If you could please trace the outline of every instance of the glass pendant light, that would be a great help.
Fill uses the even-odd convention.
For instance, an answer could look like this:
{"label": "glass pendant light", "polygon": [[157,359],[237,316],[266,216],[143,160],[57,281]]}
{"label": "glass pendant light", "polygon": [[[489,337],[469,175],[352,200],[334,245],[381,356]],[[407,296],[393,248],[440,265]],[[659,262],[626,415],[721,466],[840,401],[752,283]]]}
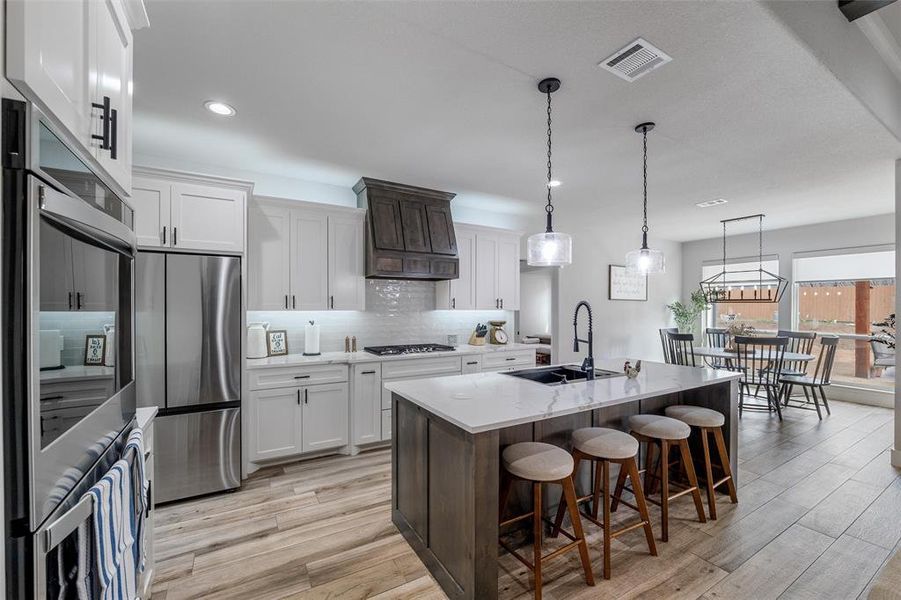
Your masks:
{"label": "glass pendant light", "polygon": [[528,266],[564,266],[572,263],[572,239],[570,235],[553,231],[552,220],[552,215],[554,208],[552,204],[552,189],[560,183],[552,179],[552,161],[551,94],[559,89],[560,81],[555,78],[547,78],[538,83],[538,90],[547,95],[547,179],[546,232],[532,234],[528,239]]}
{"label": "glass pendant light", "polygon": [[643,211],[642,244],[641,248],[628,252],[626,256],[626,269],[630,272],[640,274],[653,274],[665,272],[665,259],[663,251],[649,248],[647,238],[648,231],[647,218],[647,133],[655,127],[655,123],[649,122],[636,125],[635,132],[643,134]]}

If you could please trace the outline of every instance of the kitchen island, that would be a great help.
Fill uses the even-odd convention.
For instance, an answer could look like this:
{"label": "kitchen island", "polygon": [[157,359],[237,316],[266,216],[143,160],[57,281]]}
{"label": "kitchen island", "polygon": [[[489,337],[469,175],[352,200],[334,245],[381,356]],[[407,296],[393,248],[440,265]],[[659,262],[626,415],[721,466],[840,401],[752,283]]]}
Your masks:
{"label": "kitchen island", "polygon": [[[542,441],[570,449],[570,432],[581,427],[600,426],[625,430],[628,416],[644,413],[661,414],[667,405],[688,404],[715,409],[725,414],[724,436],[728,442],[733,473],[737,473],[738,373],[647,362],[636,380],[622,376],[551,386],[496,372],[385,383],[392,394],[393,436],[392,447],[392,520],[450,598],[492,599],[498,597],[498,495],[501,448],[520,441]],[[576,477],[577,487],[584,491],[591,482],[590,465],[583,465]],[[560,492],[547,485],[543,505],[552,514]],[[625,359],[599,360],[597,368],[620,372]],[[513,495],[508,506],[529,510],[528,494]]]}

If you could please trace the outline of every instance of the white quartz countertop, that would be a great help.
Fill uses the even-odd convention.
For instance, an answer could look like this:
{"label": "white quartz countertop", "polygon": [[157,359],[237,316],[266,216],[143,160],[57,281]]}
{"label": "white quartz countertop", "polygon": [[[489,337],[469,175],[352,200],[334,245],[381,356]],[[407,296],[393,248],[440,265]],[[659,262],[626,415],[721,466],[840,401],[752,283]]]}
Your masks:
{"label": "white quartz countertop", "polygon": [[454,356],[467,356],[497,352],[505,352],[527,350],[536,350],[536,344],[526,344],[512,343],[504,345],[488,345],[483,346],[459,345],[453,351],[421,353],[401,355],[379,356],[362,350],[354,353],[336,352],[325,352],[317,356],[305,356],[301,354],[294,354],[256,359],[247,359],[247,369],[253,369],[292,366],[332,364],[350,364]]}
{"label": "white quartz countertop", "polygon": [[[705,386],[740,378],[738,373],[702,368],[687,367],[651,362],[643,362],[641,372],[635,380],[622,376],[563,385],[550,386],[500,373],[483,373],[391,382],[385,383],[385,388],[470,433],[478,433],[638,400]],[[596,362],[596,368],[620,372],[626,359],[602,359]]]}

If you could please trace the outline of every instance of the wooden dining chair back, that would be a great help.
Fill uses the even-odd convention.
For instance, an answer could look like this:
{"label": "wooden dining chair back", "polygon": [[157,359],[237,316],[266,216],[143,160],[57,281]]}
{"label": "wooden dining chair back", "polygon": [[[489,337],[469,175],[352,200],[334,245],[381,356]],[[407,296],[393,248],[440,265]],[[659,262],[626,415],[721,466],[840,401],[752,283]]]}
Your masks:
{"label": "wooden dining chair back", "polygon": [[[727,347],[728,343],[728,330],[724,328],[706,328],[705,333],[708,347],[723,349]],[[731,370],[732,366],[731,361],[713,358],[705,358],[705,362],[712,368],[718,369]]]}
{"label": "wooden dining chair back", "polygon": [[[822,412],[820,408],[820,399],[828,414],[832,414],[824,390],[831,384],[831,376],[839,340],[838,336],[823,336],[821,340],[820,352],[812,375],[786,375],[780,378],[782,402],[784,407],[800,408],[808,410],[815,410],[822,420]],[[793,395],[796,387],[802,391],[804,396],[803,400]]]}
{"label": "wooden dining chair back", "polygon": [[[816,332],[801,331],[779,330],[777,334],[778,337],[784,337],[787,339],[786,352],[800,354],[812,354],[815,340],[817,336]],[[783,366],[783,375],[801,376],[806,375],[807,369],[807,361],[790,360],[786,360]]]}
{"label": "wooden dining chair back", "polygon": [[694,338],[693,334],[689,333],[668,333],[667,337],[669,344],[670,363],[678,365],[695,367],[696,365],[693,346]]}
{"label": "wooden dining chair back", "polygon": [[836,336],[825,336],[820,339],[821,347],[813,375],[811,377],[814,384],[821,386],[831,384],[831,375],[834,364],[839,338]]}
{"label": "wooden dining chair back", "polygon": [[659,331],[664,357],[664,361],[669,364],[672,364],[670,353],[670,343],[668,337],[668,333],[678,333],[678,328],[660,328]]}
{"label": "wooden dining chair back", "polygon": [[[737,336],[733,340],[736,351],[735,366],[741,374],[739,412],[740,417],[744,409],[774,411],[782,420],[779,389],[779,381],[784,364],[784,355],[788,340],[784,337],[761,337]],[[762,389],[765,393],[766,404],[752,403],[745,403],[745,396],[750,396],[750,386],[755,386],[755,397]]]}

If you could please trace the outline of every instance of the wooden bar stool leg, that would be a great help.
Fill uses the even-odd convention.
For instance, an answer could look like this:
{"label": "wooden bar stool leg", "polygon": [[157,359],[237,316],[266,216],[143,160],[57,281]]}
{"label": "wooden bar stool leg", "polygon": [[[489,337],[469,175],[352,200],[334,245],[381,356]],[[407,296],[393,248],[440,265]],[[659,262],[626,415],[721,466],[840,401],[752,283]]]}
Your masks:
{"label": "wooden bar stool leg", "polygon": [[[624,470],[620,470],[617,481],[614,491],[613,496],[611,503],[611,512],[615,512],[617,510],[620,500],[625,484],[626,474]],[[634,480],[633,483],[634,486]]]}
{"label": "wooden bar stool leg", "polygon": [[[595,460],[595,479],[593,488],[592,503],[592,510],[591,514],[593,519],[597,521],[601,503],[601,497],[602,489],[606,494],[607,486],[602,484],[603,471],[602,460]],[[607,505],[606,496],[605,494],[605,499],[604,504]]]}
{"label": "wooden bar stool leg", "polygon": [[657,551],[652,529],[650,523],[650,518],[645,496],[642,488],[636,460],[634,457],[625,461],[621,465],[621,474],[627,472],[631,481],[638,510],[640,517],[644,522],[644,529],[650,554],[657,557]]}
{"label": "wooden bar stool leg", "polygon": [[579,542],[578,547],[581,561],[587,584],[591,586],[595,585],[586,541],[579,513],[575,489],[572,477],[564,479],[562,482],[564,497],[566,500],[566,505],[569,509],[570,516],[572,523],[574,535]]}
{"label": "wooden bar stool leg", "polygon": [[655,481],[654,477],[653,477],[656,472],[654,465],[654,451],[656,448],[655,442],[648,440],[646,446],[646,455],[644,482],[644,489],[647,494],[653,494],[655,489],[654,485]]}
{"label": "wooden bar stool leg", "polygon": [[661,469],[660,479],[661,489],[661,517],[662,541],[667,543],[668,539],[669,494],[669,480],[668,467],[669,445],[666,439],[660,441],[661,446],[660,451],[661,459],[660,463]]}
{"label": "wooden bar stool leg", "polygon": [[[551,537],[555,538],[559,535],[568,506],[568,501],[565,494],[564,494],[559,502],[553,528],[551,533]],[[574,466],[572,478],[575,479],[578,475],[578,470],[581,459],[581,454],[574,450],[573,455]]]}
{"label": "wooden bar stool leg", "polygon": [[535,600],[541,600],[542,596],[542,563],[541,556],[542,552],[541,548],[542,544],[542,511],[541,484],[537,482],[533,482],[532,486],[533,490],[533,550],[534,596]]}
{"label": "wooden bar stool leg", "polygon": [[603,459],[598,466],[602,465],[601,471],[602,477],[601,481],[603,493],[603,536],[604,552],[603,575],[604,579],[610,579],[611,573],[611,536],[612,532],[611,525],[611,515],[609,495],[609,461]]}
{"label": "wooden bar stool leg", "polygon": [[706,524],[706,518],[702,502],[697,479],[693,463],[691,457],[687,439],[679,440],[678,445],[680,449],[683,460],[686,464],[689,481],[689,485],[694,488],[691,493],[698,515],[699,521]]}
{"label": "wooden bar stool leg", "polygon": [[717,518],[715,493],[711,459],[708,437],[709,432],[707,428],[701,428],[700,430],[704,459],[705,471],[707,483],[708,508],[711,520],[716,520]]}
{"label": "wooden bar stool leg", "polygon": [[724,474],[728,478],[727,485],[730,497],[732,503],[738,503],[736,488],[726,447],[723,435],[722,428],[716,428],[714,431],[714,438],[716,443],[721,464]]}

